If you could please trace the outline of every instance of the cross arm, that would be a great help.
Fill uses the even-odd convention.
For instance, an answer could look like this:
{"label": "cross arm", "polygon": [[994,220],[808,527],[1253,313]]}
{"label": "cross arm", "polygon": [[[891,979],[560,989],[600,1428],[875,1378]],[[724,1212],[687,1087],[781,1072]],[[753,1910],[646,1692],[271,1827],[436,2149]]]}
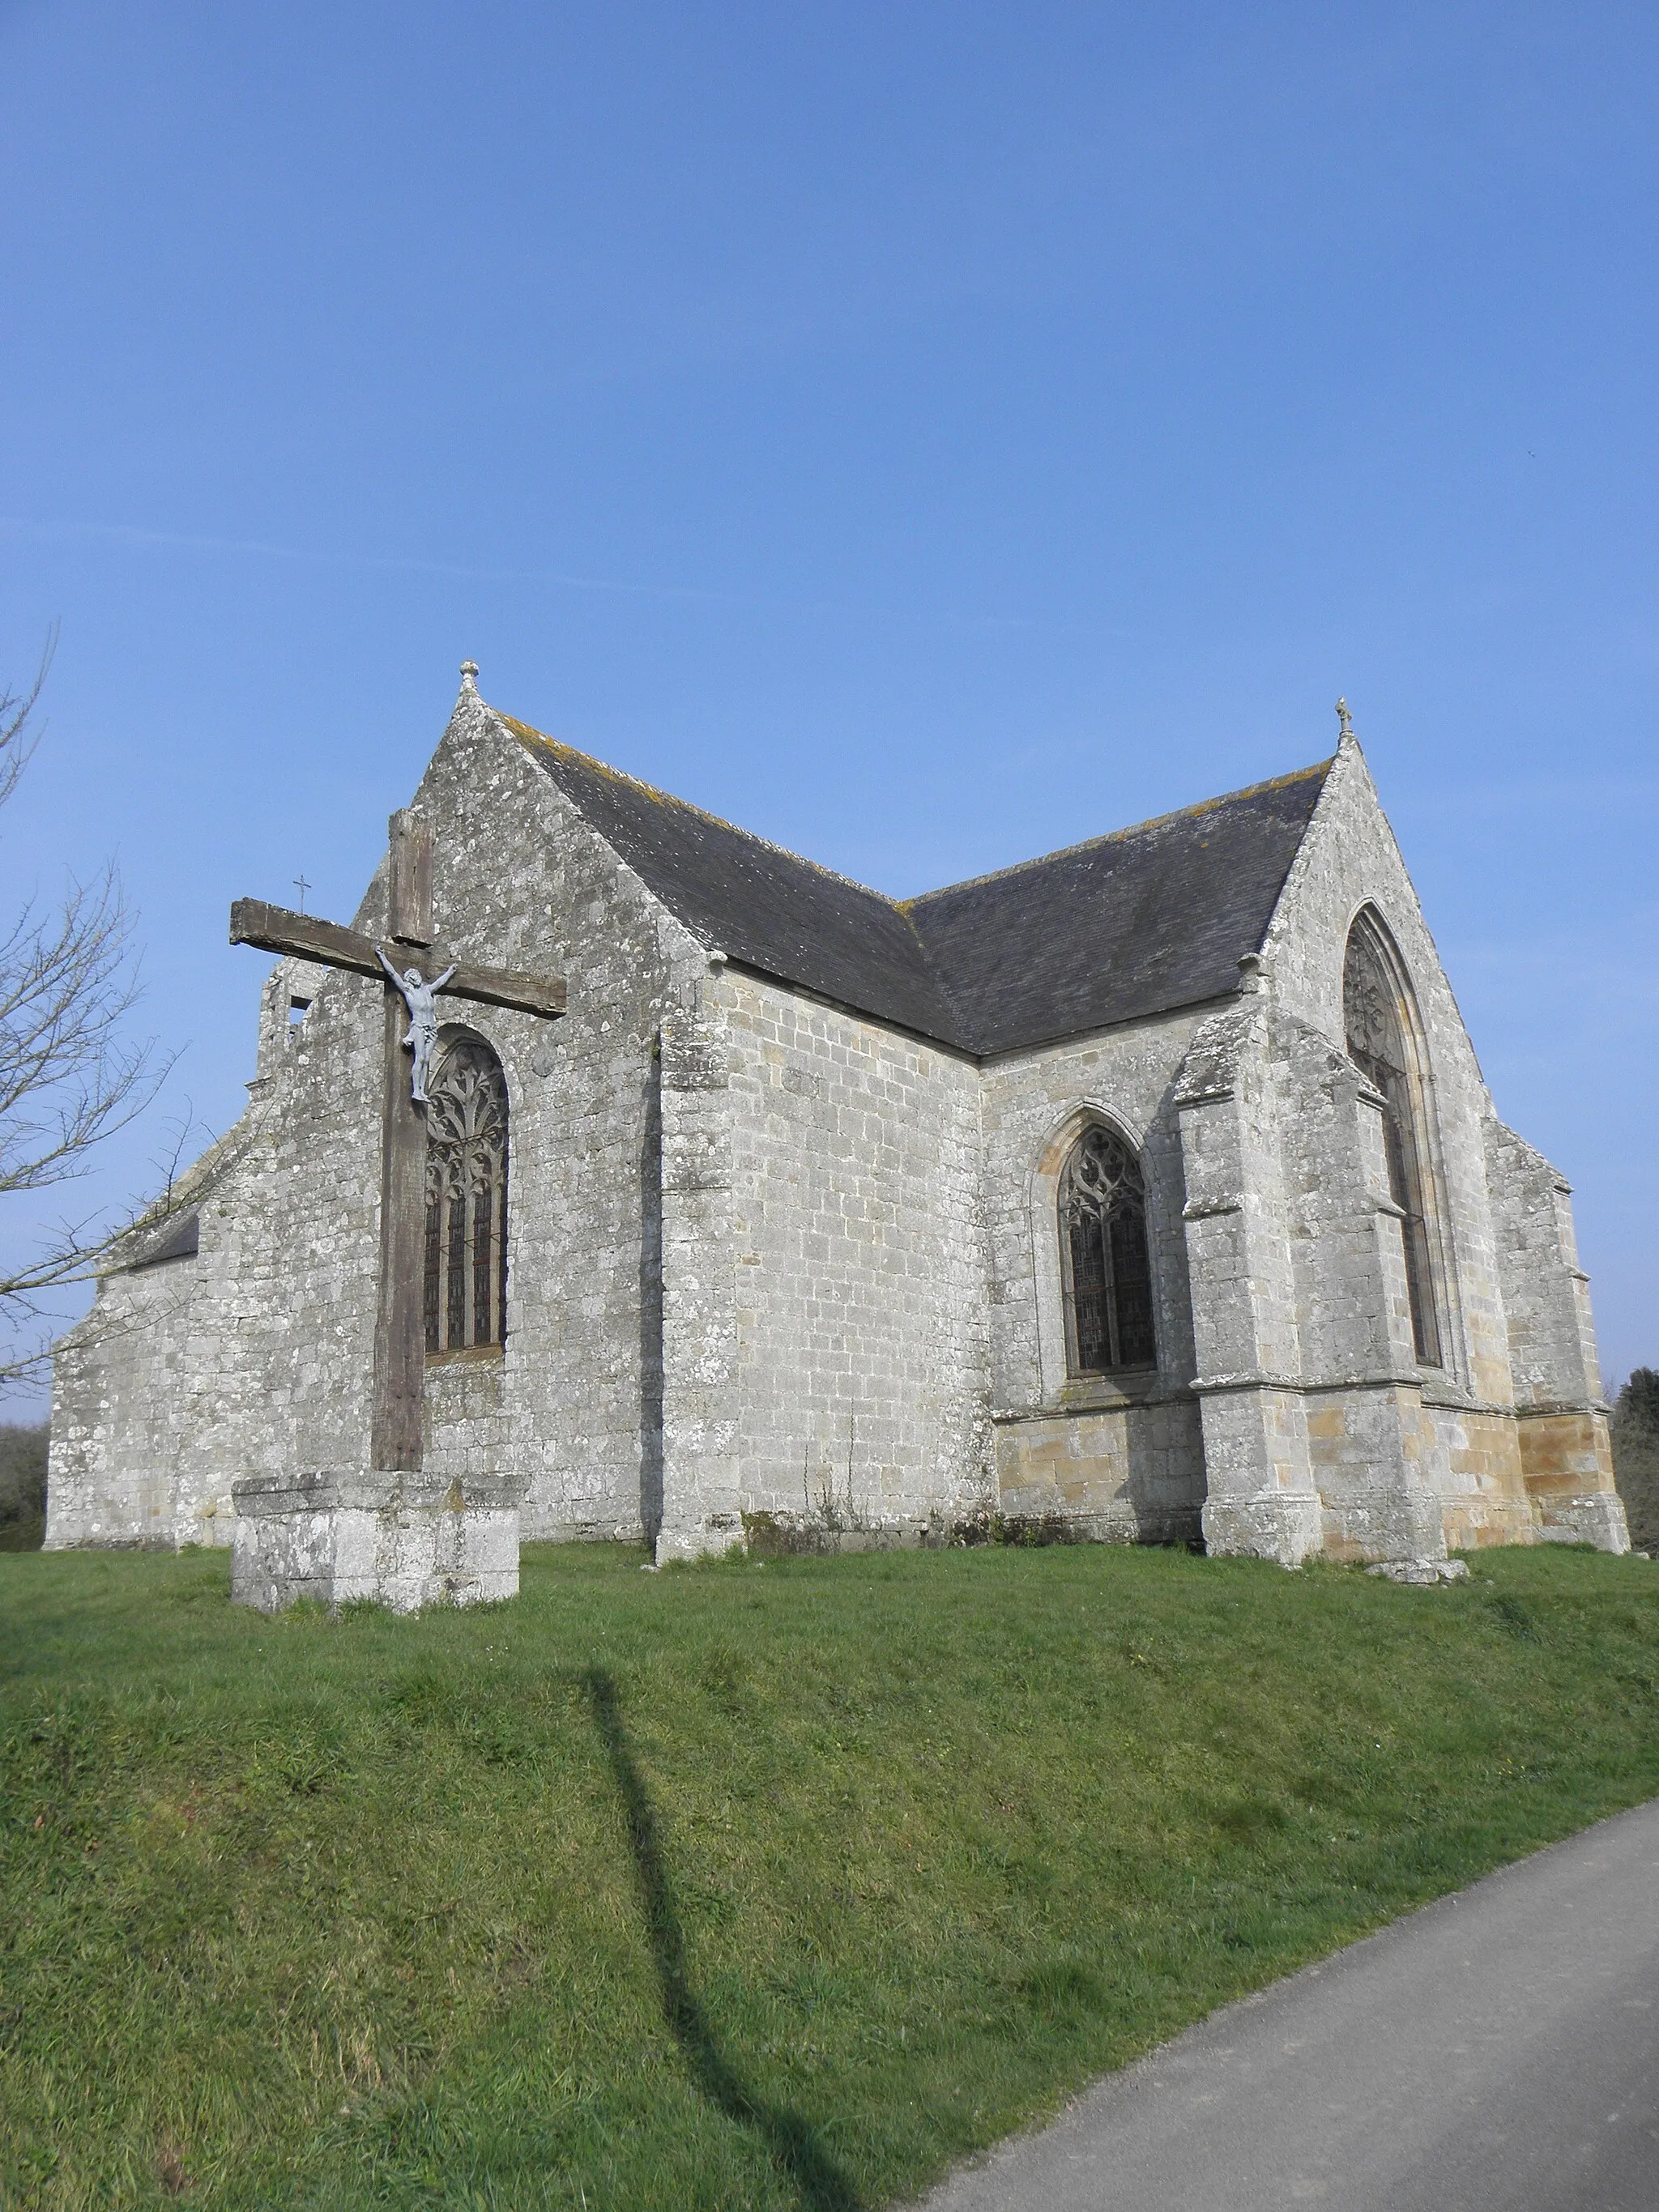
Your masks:
{"label": "cross arm", "polygon": [[[472,965],[464,961],[455,961],[453,975],[442,988],[442,994],[527,1012],[549,1018],[563,1016],[567,1004],[567,988],[562,977],[545,977]],[[428,965],[450,964],[441,948],[434,947],[428,956]]]}
{"label": "cross arm", "polygon": [[[385,980],[377,941],[350,928],[255,900],[243,898],[232,904],[229,941]],[[443,987],[443,994],[556,1018],[566,1012],[567,994],[564,979],[496,969],[453,959],[454,973]],[[452,964],[453,956],[437,945],[416,950],[401,945],[395,948],[397,960],[429,975]]]}
{"label": "cross arm", "polygon": [[251,898],[234,901],[230,915],[230,942],[384,979],[375,942],[357,932],[317,917],[299,914]]}

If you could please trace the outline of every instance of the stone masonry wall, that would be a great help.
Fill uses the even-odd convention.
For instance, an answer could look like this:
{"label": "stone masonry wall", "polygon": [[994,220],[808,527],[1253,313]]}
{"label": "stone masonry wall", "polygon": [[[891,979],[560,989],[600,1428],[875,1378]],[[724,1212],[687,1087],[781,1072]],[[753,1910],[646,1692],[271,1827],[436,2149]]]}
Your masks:
{"label": "stone masonry wall", "polygon": [[[718,1552],[742,1540],[738,1334],[732,1220],[731,1051],[717,981],[706,973],[666,1016],[662,1030],[658,1100],[659,1210],[656,1279],[661,1370],[660,1522],[654,1551],[658,1561]],[[642,1304],[642,1325],[652,1309]]]}
{"label": "stone masonry wall", "polygon": [[238,1477],[361,1462],[368,1415],[379,1208],[380,1005],[377,988],[356,976],[331,974],[275,1060],[268,1046],[246,1117],[223,1144],[231,1162],[201,1196],[198,1256],[104,1278],[89,1316],[65,1341],[56,1359],[48,1540],[53,1544],[128,1540],[228,1544],[232,1534],[231,1485]]}
{"label": "stone masonry wall", "polygon": [[746,973],[727,969],[715,990],[728,1066],[729,1219],[737,1389],[736,1471],[742,1510],[788,1519],[902,1532],[949,1521],[967,1510],[983,1486],[986,1395],[986,1256],[980,1206],[979,1075],[962,1056]]}
{"label": "stone masonry wall", "polygon": [[[141,1269],[101,1284],[89,1316],[60,1344],[54,1366],[46,1546],[173,1544],[178,1522],[180,1447],[176,1408],[187,1399],[189,1360],[202,1351],[202,1332],[196,1316],[203,1267],[192,1257]],[[229,1518],[219,1525],[210,1512],[187,1529],[191,1540],[229,1540]]]}
{"label": "stone masonry wall", "polygon": [[1492,1117],[1485,1125],[1513,1390],[1516,1405],[1541,1413],[1601,1399],[1601,1381],[1588,1298],[1588,1279],[1579,1267],[1567,1182],[1540,1153]]}

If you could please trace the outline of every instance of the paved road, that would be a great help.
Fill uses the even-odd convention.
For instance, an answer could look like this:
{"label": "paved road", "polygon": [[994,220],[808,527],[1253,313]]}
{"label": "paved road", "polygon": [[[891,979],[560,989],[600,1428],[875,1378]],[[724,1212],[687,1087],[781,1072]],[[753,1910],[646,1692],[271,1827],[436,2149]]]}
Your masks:
{"label": "paved road", "polygon": [[1271,2212],[1316,2203],[1358,2212],[1659,2212],[1659,1801],[1506,1869],[1226,2011],[1080,2098],[1052,2127],[1002,2147],[983,2165],[959,2173],[926,2200],[926,2212]]}

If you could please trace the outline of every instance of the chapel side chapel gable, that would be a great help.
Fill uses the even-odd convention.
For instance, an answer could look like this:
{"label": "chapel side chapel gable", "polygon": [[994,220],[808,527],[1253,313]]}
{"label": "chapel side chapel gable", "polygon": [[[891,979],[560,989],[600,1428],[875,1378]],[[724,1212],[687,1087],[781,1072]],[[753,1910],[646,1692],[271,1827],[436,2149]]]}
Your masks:
{"label": "chapel side chapel gable", "polygon": [[[1344,739],[1262,944],[1259,977],[1211,1035],[1227,1033],[1226,1068],[1184,1073],[1183,1129],[1200,1359],[1207,1475],[1205,1529],[1212,1542],[1243,1540],[1291,1558],[1317,1548],[1336,1557],[1437,1557],[1444,1546],[1554,1536],[1622,1548],[1626,1538],[1613,1483],[1589,1311],[1562,1180],[1534,1152],[1528,1171],[1497,1121],[1468,1034],[1359,748]],[[1407,1075],[1388,1100],[1352,1056],[1351,967],[1369,959],[1392,981]],[[1540,1365],[1553,1350],[1547,1419],[1517,1352],[1516,1325],[1549,1314],[1528,1336]],[[1390,1156],[1390,1120],[1405,1128],[1413,1195],[1402,1191],[1399,1144]]]}
{"label": "chapel side chapel gable", "polygon": [[[637,783],[488,708],[468,684],[412,804],[436,833],[435,926],[471,959],[568,979],[563,1021],[450,1000],[442,1010],[500,1057],[510,1123],[505,1348],[430,1361],[424,1398],[428,1471],[521,1476],[526,1536],[654,1535],[659,1556],[692,1555],[782,1522],[840,1542],[936,1531],[993,1506],[1111,1539],[1192,1540],[1273,1557],[1443,1558],[1447,1544],[1567,1534],[1620,1547],[1586,1294],[1559,1176],[1498,1122],[1360,753],[1347,738],[1333,762],[975,883],[896,903]],[[260,1075],[186,1261],[111,1278],[100,1297],[131,1325],[76,1332],[59,1358],[49,1541],[226,1539],[229,1482],[266,1465],[349,1463],[365,1415],[374,1291],[383,993],[374,981],[280,964],[267,988]],[[1357,915],[1407,980],[1424,1081],[1418,1274],[1381,1097],[1346,1050],[1343,969]],[[1127,1369],[1079,1353],[1080,1282],[1060,1212],[1086,1145],[1124,1176],[1144,1319]],[[370,934],[387,925],[384,868],[356,918]],[[1422,1281],[1441,1334],[1424,1364]]]}
{"label": "chapel side chapel gable", "polygon": [[[1239,1008],[1224,1020],[1226,1049],[1183,1075],[1182,1107],[1208,1486],[1204,1522],[1211,1541],[1273,1548],[1289,1560],[1316,1549],[1338,1557],[1437,1558],[1451,1543],[1528,1538],[1535,1530],[1522,1474],[1506,1364],[1492,1356],[1503,1308],[1491,1261],[1491,1202],[1483,1172],[1482,1121],[1492,1111],[1473,1052],[1358,747],[1344,740],[1297,854]],[[1346,987],[1350,964],[1375,945],[1392,965],[1420,1080],[1412,1125],[1424,1194],[1414,1284],[1382,1101],[1352,1058]]]}
{"label": "chapel side chapel gable", "polygon": [[[1501,1127],[1448,978],[1363,757],[1356,746],[1346,751],[1298,862],[1265,950],[1273,968],[1275,1002],[1287,1022],[1302,1022],[1328,1037],[1344,1035],[1344,958],[1356,924],[1376,923],[1397,950],[1417,1018],[1425,1064],[1420,1103],[1423,1124],[1425,1202],[1431,1216],[1429,1255],[1442,1395],[1461,1395],[1474,1406],[1508,1409],[1528,1396],[1516,1373],[1511,1323],[1540,1292],[1555,1304],[1577,1260],[1553,1234],[1550,1250],[1535,1247],[1534,1267],[1517,1268],[1510,1263],[1511,1221],[1532,1210],[1516,1163],[1503,1158],[1492,1134]],[[1599,1380],[1582,1367],[1558,1376],[1558,1395],[1583,1402],[1599,1398]],[[1556,1170],[1525,1147],[1557,1192],[1567,1189]],[[1551,1201],[1549,1228],[1558,1231],[1557,1206]]]}
{"label": "chapel side chapel gable", "polygon": [[[1363,755],[1351,741],[1340,751],[1263,945],[1280,1033],[1275,1060],[1295,1061],[1295,1024],[1341,1047],[1346,1042],[1345,975],[1355,925],[1377,924],[1396,951],[1415,1013],[1425,1065],[1421,1106],[1425,1152],[1422,1170],[1434,1218],[1433,1285],[1440,1356],[1437,1370],[1448,1385],[1486,1405],[1512,1404],[1502,1285],[1494,1250],[1483,1129],[1494,1110],[1467,1029]],[[1304,1182],[1320,1163],[1300,1160]]]}

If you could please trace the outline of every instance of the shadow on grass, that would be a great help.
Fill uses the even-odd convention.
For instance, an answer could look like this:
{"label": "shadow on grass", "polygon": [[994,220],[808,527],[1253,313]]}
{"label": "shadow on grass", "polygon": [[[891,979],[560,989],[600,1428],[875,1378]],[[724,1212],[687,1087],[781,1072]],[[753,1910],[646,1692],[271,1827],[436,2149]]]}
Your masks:
{"label": "shadow on grass", "polygon": [[684,1937],[662,1850],[655,1811],[631,1749],[614,1680],[602,1671],[589,1670],[582,1682],[623,1802],[665,2020],[701,2093],[734,2122],[757,2134],[810,2212],[857,2212],[859,2199],[848,2182],[819,2146],[811,2129],[798,2113],[769,2106],[748,2088],[722,2054],[712,2027],[690,1983]]}

